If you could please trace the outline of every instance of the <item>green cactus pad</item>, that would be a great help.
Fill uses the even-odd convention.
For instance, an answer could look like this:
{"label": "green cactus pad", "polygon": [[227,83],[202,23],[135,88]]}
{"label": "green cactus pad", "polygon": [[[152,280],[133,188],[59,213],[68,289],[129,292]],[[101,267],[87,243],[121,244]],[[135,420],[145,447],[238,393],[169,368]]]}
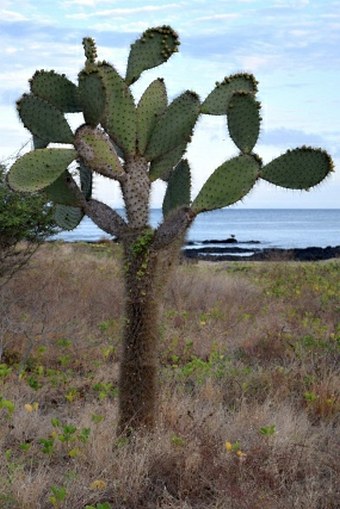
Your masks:
{"label": "green cactus pad", "polygon": [[125,82],[129,85],[135,82],[144,70],[150,69],[159,65],[167,61],[172,54],[176,52],[179,45],[179,40],[178,35],[169,25],[147,29],[137,41],[132,44],[129,56]]}
{"label": "green cactus pad", "polygon": [[182,157],[186,150],[187,142],[183,143],[169,152],[151,162],[149,172],[149,177],[151,181],[161,178],[162,180],[167,181],[169,178],[174,168],[178,163]]}
{"label": "green cactus pad", "polygon": [[47,148],[43,149],[38,149],[25,154],[14,163],[9,172],[8,181],[11,188],[16,191],[33,192],[43,189],[52,184],[67,168],[70,163],[75,159],[77,154],[75,150],[69,149],[60,149]]}
{"label": "green cactus pad", "polygon": [[33,135],[33,145],[34,149],[46,148],[48,146],[49,142],[41,139],[37,136]]}
{"label": "green cactus pad", "polygon": [[61,112],[57,108],[41,98],[37,97],[32,94],[25,94],[17,103],[17,107],[19,115],[25,127],[29,129],[32,134],[47,142],[64,143],[73,143],[73,134],[66,120]]}
{"label": "green cactus pad", "polygon": [[56,107],[58,109],[63,112],[81,112],[79,102],[77,86],[69,80],[63,75],[58,74],[54,71],[46,71],[42,70],[36,72],[30,81],[30,87],[33,94],[45,100]]}
{"label": "green cactus pad", "polygon": [[181,160],[172,172],[168,182],[168,184],[164,199],[162,208],[164,217],[165,217],[173,210],[184,205],[190,205],[191,199],[191,179],[190,168],[187,160]]}
{"label": "green cactus pad", "polygon": [[74,145],[83,161],[90,169],[108,177],[116,178],[124,174],[124,171],[121,165],[117,154],[107,134],[98,128],[93,128],[83,124],[76,132]]}
{"label": "green cactus pad", "polygon": [[221,83],[217,83],[213,91],[210,93],[202,104],[201,109],[202,113],[214,115],[222,115],[226,114],[229,101],[235,92],[246,92],[255,94],[257,91],[257,82],[253,74],[239,73],[225,78]]}
{"label": "green cactus pad", "polygon": [[200,101],[197,94],[190,91],[186,91],[174,100],[168,107],[162,116],[158,120],[152,133],[144,155],[147,160],[151,161],[164,155],[185,142],[188,143],[191,139],[193,129],[198,117],[200,109]]}
{"label": "green cactus pad", "polygon": [[140,154],[144,153],[152,131],[156,123],[158,118],[167,108],[167,94],[165,85],[163,79],[157,79],[151,83],[145,91],[140,100],[137,109],[137,135],[138,149]]}
{"label": "green cactus pad", "polygon": [[263,167],[260,173],[261,178],[278,186],[294,189],[308,189],[320,183],[333,169],[333,162],[329,155],[321,149],[317,149],[310,147],[300,147],[286,152]]}
{"label": "green cactus pad", "polygon": [[105,108],[103,118],[101,122],[106,131],[117,145],[122,148],[125,153],[131,156],[135,154],[136,148],[136,129],[137,119],[136,110],[133,97],[130,90],[125,82],[114,68],[110,65],[106,63],[98,64],[98,70],[104,86],[105,94]]}
{"label": "green cactus pad", "polygon": [[258,139],[260,131],[260,123],[261,119],[260,114],[260,104],[251,93],[237,92],[232,97],[229,102],[227,110],[227,119],[229,132],[232,139],[241,152],[246,153],[250,153],[254,147]]}
{"label": "green cactus pad", "polygon": [[50,185],[43,189],[44,194],[55,204],[60,204],[72,206],[77,206],[78,204],[77,199],[74,192],[67,186],[67,180],[71,178],[70,173],[66,170]]}
{"label": "green cactus pad", "polygon": [[196,214],[205,211],[218,209],[232,204],[244,198],[254,185],[258,177],[260,166],[260,162],[255,156],[245,155],[241,155],[227,161],[215,170],[206,182],[192,204],[192,209]]}
{"label": "green cactus pad", "polygon": [[92,195],[93,183],[93,174],[92,172],[87,166],[80,162],[78,168],[80,175],[80,179],[81,189],[84,196],[86,200],[90,199]]}
{"label": "green cactus pad", "polygon": [[84,216],[84,214],[80,208],[71,206],[63,205],[56,205],[54,212],[54,218],[57,224],[64,230],[72,230],[77,227]]}
{"label": "green cactus pad", "polygon": [[78,74],[79,92],[79,98],[85,121],[88,124],[95,127],[100,123],[105,107],[105,92],[103,83],[98,72],[97,71],[89,72],[83,71]]}

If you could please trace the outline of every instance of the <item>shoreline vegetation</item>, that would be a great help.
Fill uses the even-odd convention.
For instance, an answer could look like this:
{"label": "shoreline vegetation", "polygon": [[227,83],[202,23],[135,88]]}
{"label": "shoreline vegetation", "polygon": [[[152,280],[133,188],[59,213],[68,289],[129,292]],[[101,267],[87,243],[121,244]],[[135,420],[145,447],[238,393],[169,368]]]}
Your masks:
{"label": "shoreline vegetation", "polygon": [[337,257],[326,261],[298,261],[278,253],[264,263],[235,259],[213,263],[183,258],[164,293],[159,345],[160,393],[157,427],[153,433],[138,432],[129,438],[117,435],[117,390],[124,294],[119,245],[109,241],[91,243],[45,242],[24,269],[16,273],[0,290],[0,508],[10,509],[337,509],[340,501],[337,438],[339,431],[340,261]]}

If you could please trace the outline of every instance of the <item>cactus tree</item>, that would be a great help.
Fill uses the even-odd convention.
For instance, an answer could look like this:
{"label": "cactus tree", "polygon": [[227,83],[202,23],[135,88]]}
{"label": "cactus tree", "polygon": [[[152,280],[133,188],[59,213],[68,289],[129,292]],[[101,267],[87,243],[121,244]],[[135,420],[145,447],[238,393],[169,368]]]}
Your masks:
{"label": "cactus tree", "polygon": [[[144,71],[166,62],[179,46],[178,35],[168,25],[149,29],[131,46],[125,78],[109,62],[98,61],[95,43],[90,37],[83,40],[86,60],[76,84],[53,71],[37,71],[30,81],[30,91],[16,103],[20,119],[33,135],[34,149],[15,162],[8,175],[9,184],[14,190],[26,192],[42,191],[55,205],[57,223],[64,229],[74,229],[85,215],[89,216],[99,228],[115,237],[123,246],[126,297],[119,384],[119,430],[152,427],[155,421],[157,389],[157,348],[160,295],[170,274],[186,232],[198,214],[230,205],[243,198],[260,179],[288,188],[307,189],[319,183],[332,169],[332,161],[325,151],[304,146],[290,151],[265,165],[253,150],[260,132],[260,104],[256,99],[257,83],[253,75],[239,73],[224,78],[202,102],[197,94],[189,89],[169,103],[165,84],[161,78],[152,81],[136,104],[130,88]],[[190,192],[190,166],[184,155],[200,114],[226,115],[226,128],[240,153],[216,168],[193,201]],[[116,211],[92,197],[92,177],[97,173],[120,184],[127,217],[121,217]],[[149,225],[150,190],[153,181],[161,178],[167,185],[163,206],[163,222],[156,229]],[[74,133],[68,124],[65,113],[82,112],[85,121]]]}

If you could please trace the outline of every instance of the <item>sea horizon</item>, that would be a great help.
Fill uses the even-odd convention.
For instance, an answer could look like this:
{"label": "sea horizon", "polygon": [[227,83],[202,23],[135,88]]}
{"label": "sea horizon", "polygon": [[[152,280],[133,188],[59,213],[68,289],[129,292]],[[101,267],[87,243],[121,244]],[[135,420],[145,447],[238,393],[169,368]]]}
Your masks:
{"label": "sea horizon", "polygon": [[[307,208],[296,208],[292,209],[276,208],[230,208],[206,212],[197,217],[188,231],[186,241],[200,246],[203,241],[214,240],[219,241],[233,238],[244,247],[251,246],[255,242],[262,248],[282,248],[287,249],[294,248],[340,246],[340,208]],[[89,218],[85,217],[76,229],[59,233],[53,240],[63,240],[67,242],[85,241],[94,242],[112,237],[99,229]],[[160,208],[151,208],[150,213],[150,225],[155,228],[162,222],[162,212]],[[124,216],[124,209],[116,208],[117,212]]]}

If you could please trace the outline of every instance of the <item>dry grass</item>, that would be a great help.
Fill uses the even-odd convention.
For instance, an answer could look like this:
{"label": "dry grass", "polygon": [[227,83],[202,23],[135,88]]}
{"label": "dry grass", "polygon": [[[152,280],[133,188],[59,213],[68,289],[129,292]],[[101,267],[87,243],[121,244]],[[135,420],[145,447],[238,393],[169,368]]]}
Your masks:
{"label": "dry grass", "polygon": [[106,243],[100,245],[46,245],[35,256],[29,268],[3,287],[0,297],[1,316],[0,405],[0,509],[83,509],[87,506],[102,509],[333,509],[340,506],[338,456],[339,392],[339,262],[300,264],[289,262],[196,264],[179,266],[165,295],[160,340],[160,393],[158,426],[153,434],[138,434],[129,440],[116,436],[119,339],[123,300],[123,287],[119,271],[119,251]]}

